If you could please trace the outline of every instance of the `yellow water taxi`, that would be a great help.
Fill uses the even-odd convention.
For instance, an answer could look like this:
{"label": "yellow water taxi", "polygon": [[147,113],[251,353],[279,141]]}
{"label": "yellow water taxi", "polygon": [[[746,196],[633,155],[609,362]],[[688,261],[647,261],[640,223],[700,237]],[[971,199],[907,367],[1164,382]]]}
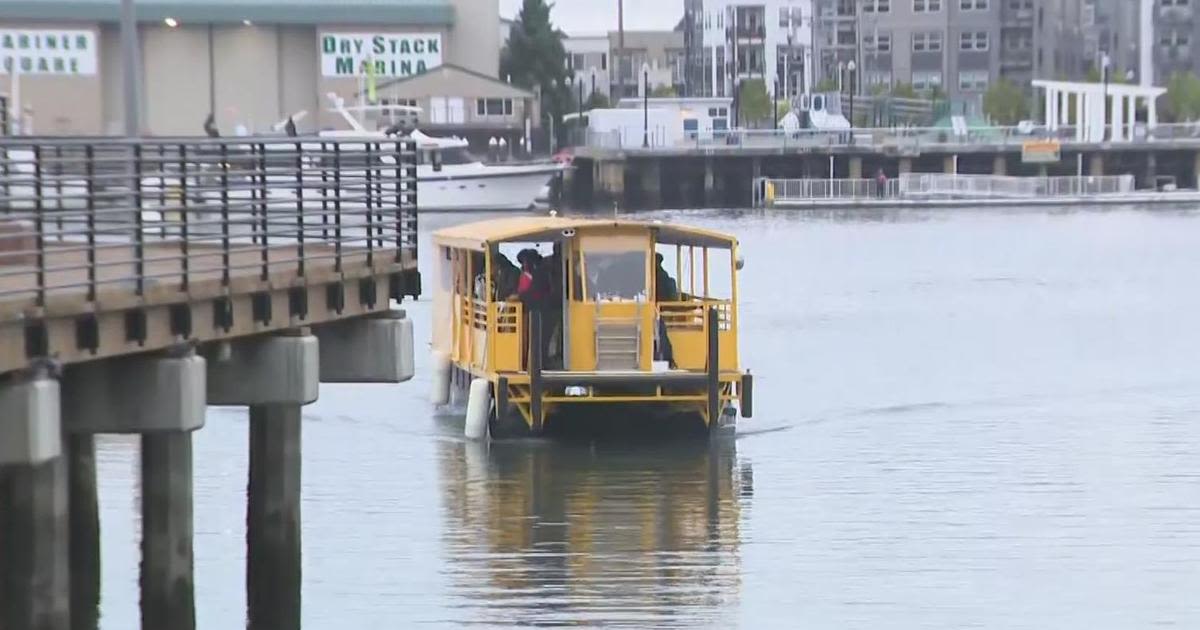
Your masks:
{"label": "yellow water taxi", "polygon": [[485,220],[444,229],[434,233],[433,313],[434,403],[446,404],[453,390],[467,397],[467,437],[540,434],[548,427],[581,415],[646,419],[688,416],[710,431],[751,413],[752,377],[739,368],[737,277],[741,265],[735,236],[671,223],[544,216]]}

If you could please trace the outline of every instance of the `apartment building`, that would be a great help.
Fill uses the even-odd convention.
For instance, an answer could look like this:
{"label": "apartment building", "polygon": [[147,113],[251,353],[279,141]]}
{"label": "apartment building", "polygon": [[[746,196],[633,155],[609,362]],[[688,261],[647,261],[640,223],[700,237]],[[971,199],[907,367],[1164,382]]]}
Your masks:
{"label": "apartment building", "polygon": [[819,63],[824,77],[847,81],[849,61],[855,61],[854,86],[861,93],[887,89],[899,83],[911,84],[919,91],[939,90],[954,99],[975,100],[1000,75],[1002,3],[1010,0],[818,0],[816,21]]}
{"label": "apartment building", "polygon": [[1174,74],[1181,73],[1195,74],[1200,68],[1200,15],[1197,8],[1200,0],[1153,0],[1152,25],[1146,38],[1153,51],[1151,55],[1155,75],[1154,79],[1155,85],[1165,85]]}
{"label": "apartment building", "polygon": [[684,92],[686,58],[684,44],[684,34],[680,31],[631,31],[627,30],[608,33],[608,43],[612,68],[609,73],[610,85],[610,100],[615,102],[622,98],[641,95],[642,87],[648,77],[650,90],[669,87],[679,94]]}
{"label": "apartment building", "polygon": [[576,91],[582,86],[584,101],[588,100],[593,93],[599,93],[611,101],[610,93],[611,85],[609,69],[609,63],[611,52],[609,34],[593,35],[567,36],[563,42],[567,56],[566,61],[567,69],[574,78]]}
{"label": "apartment building", "polygon": [[815,82],[813,39],[815,26],[812,0],[686,0],[681,30],[685,33],[687,68],[686,75],[691,83],[687,93],[697,96],[716,97],[733,97],[742,81],[750,79],[763,79],[770,92],[795,95],[810,89]]}

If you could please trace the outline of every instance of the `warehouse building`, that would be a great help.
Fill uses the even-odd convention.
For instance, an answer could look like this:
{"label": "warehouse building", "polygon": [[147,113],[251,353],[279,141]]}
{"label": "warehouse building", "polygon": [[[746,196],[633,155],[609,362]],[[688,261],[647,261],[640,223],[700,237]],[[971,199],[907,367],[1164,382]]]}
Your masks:
{"label": "warehouse building", "polygon": [[[499,21],[498,0],[136,0],[140,40],[143,132],[154,135],[197,135],[211,112],[222,134],[270,132],[281,120],[296,114],[301,132],[347,128],[345,120],[330,110],[332,93],[352,104],[365,97],[367,81],[388,86],[386,97],[392,103],[415,102],[442,104],[444,111],[422,113],[422,122],[450,131],[518,130],[536,110],[532,95],[498,79]],[[124,94],[119,21],[120,0],[0,0],[0,92],[22,111],[20,120],[27,134],[120,134],[124,128]],[[414,80],[428,74],[431,81]],[[491,106],[500,98],[500,110]]]}

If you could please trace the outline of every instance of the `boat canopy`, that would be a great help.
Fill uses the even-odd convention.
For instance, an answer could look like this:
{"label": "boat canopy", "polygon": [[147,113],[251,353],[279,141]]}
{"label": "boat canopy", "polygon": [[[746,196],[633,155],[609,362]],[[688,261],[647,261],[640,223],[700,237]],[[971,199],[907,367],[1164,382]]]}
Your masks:
{"label": "boat canopy", "polygon": [[485,251],[489,244],[508,242],[529,242],[550,241],[562,238],[564,230],[573,230],[578,233],[619,228],[646,230],[655,233],[655,241],[662,244],[727,249],[731,249],[736,243],[736,238],[724,233],[672,224],[656,222],[559,217],[510,217],[469,223],[440,230],[433,234],[434,244],[459,249]]}

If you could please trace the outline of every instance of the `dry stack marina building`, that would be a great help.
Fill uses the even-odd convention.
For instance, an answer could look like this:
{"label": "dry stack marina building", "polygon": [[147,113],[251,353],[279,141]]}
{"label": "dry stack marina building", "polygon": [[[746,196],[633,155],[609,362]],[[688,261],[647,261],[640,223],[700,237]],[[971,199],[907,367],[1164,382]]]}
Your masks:
{"label": "dry stack marina building", "polygon": [[[331,111],[332,94],[352,105],[366,99],[366,85],[375,83],[376,104],[416,105],[422,109],[421,127],[435,133],[465,135],[475,143],[494,137],[507,137],[511,143],[523,136],[527,124],[538,127],[535,94],[502,81],[498,75],[498,0],[137,0],[144,133],[155,135],[197,135],[211,112],[222,134],[271,132],[279,122],[293,115],[301,132],[348,128],[344,118]],[[120,0],[0,0],[0,91],[6,99],[13,129],[27,134],[72,135],[117,134],[124,129],[124,87],[119,23]]]}

